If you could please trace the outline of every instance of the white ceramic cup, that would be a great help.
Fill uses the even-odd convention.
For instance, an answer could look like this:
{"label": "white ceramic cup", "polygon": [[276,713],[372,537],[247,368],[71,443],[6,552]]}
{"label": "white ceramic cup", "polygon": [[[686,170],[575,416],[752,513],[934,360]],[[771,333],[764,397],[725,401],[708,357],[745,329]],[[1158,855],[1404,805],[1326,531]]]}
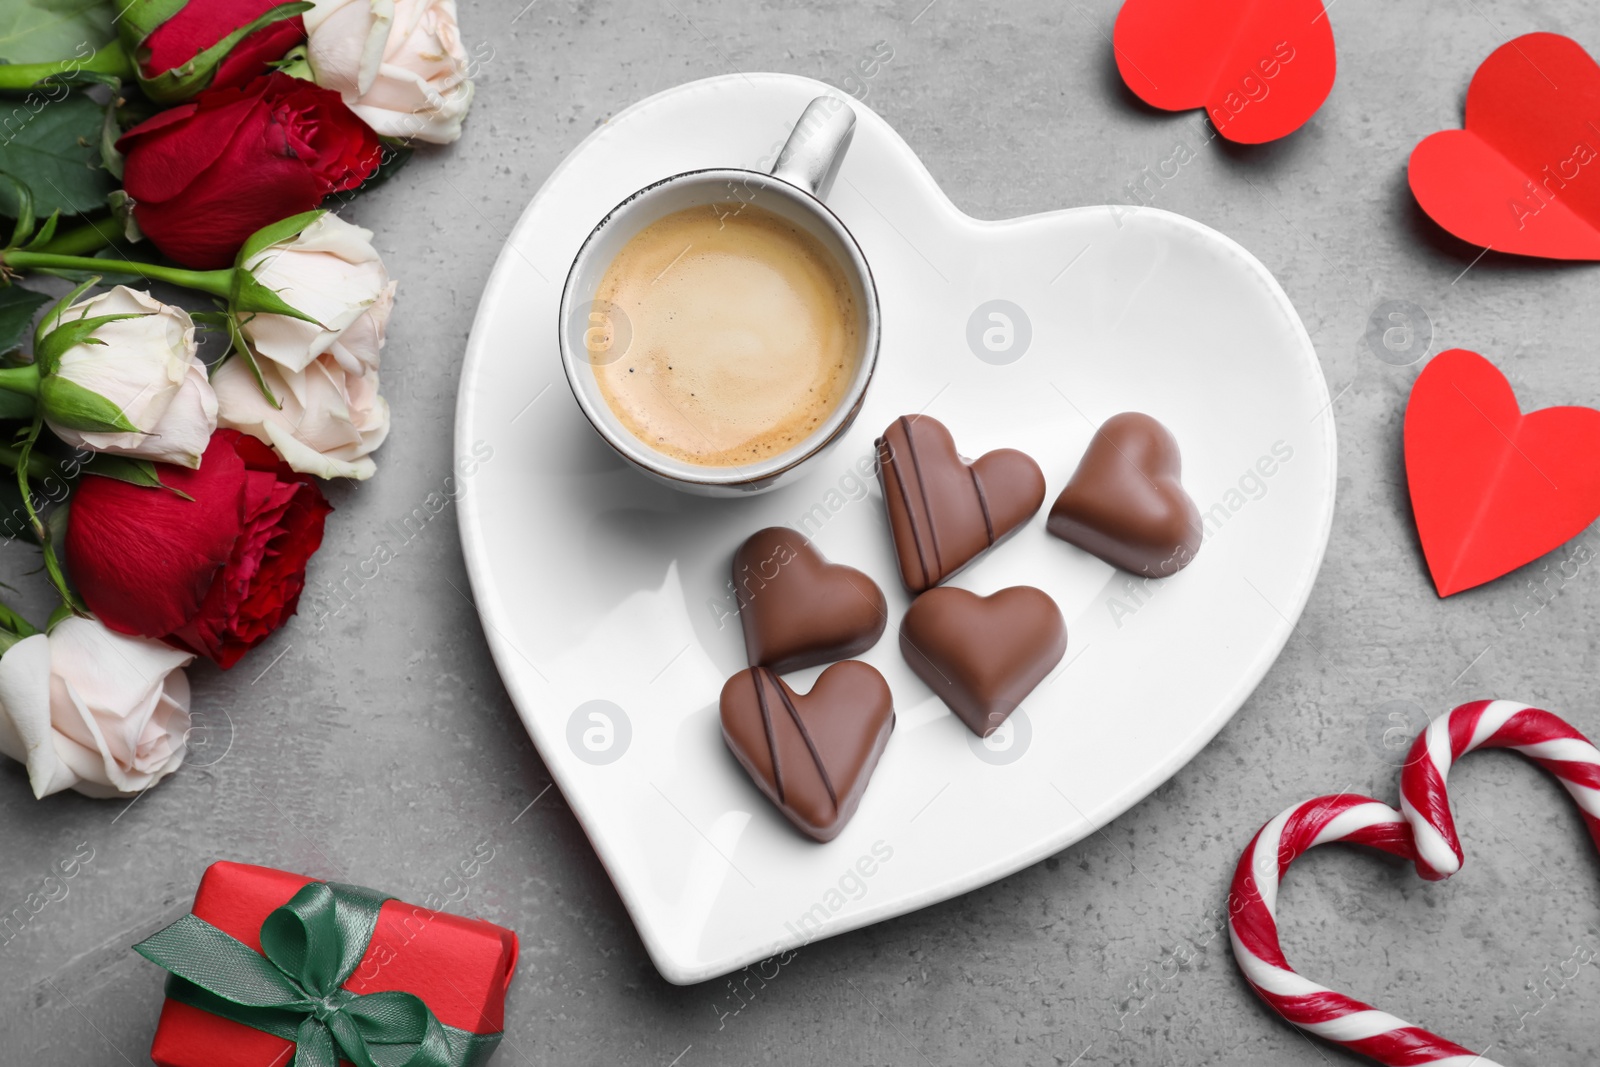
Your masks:
{"label": "white ceramic cup", "polygon": [[[858,413],[875,367],[880,341],[879,305],[871,270],[851,233],[819,198],[819,190],[843,151],[855,122],[855,112],[840,97],[824,96],[813,100],[801,115],[770,174],[746,169],[708,169],[678,173],[637,191],[608,213],[589,234],[569,270],[559,310],[560,353],[567,379],[581,410],[603,439],[631,466],[667,486],[700,495],[729,497],[764,492],[797,477],[800,470],[834,444]],[[858,315],[859,350],[853,378],[839,405],[812,434],[786,451],[754,464],[720,467],[698,466],[658,452],[623,426],[600,392],[593,367],[622,357],[633,338],[626,319],[594,296],[614,256],[641,230],[669,214],[693,207],[741,203],[754,204],[806,230],[837,262],[849,286]],[[609,342],[602,351],[591,352],[590,340],[597,337]]]}

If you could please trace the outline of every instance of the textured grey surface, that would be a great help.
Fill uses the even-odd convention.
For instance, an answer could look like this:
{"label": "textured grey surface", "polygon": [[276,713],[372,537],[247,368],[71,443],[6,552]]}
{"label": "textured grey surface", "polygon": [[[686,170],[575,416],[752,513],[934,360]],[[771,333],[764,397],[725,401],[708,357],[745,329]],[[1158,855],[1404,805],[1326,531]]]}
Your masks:
{"label": "textured grey surface", "polygon": [[[420,153],[398,179],[353,207],[402,283],[384,371],[396,425],[373,483],[343,487],[299,619],[232,672],[192,671],[208,745],[192,765],[132,805],[61,796],[36,804],[18,767],[0,768],[0,910],[22,905],[55,863],[86,843],[94,857],[59,898],[0,946],[0,1062],[71,1066],[146,1062],[162,980],[128,945],[186,909],[201,871],[216,858],[238,858],[428,897],[518,929],[524,948],[498,1064],[1315,1064],[1359,1061],[1297,1035],[1256,1002],[1237,977],[1218,918],[1235,858],[1256,827],[1289,803],[1340,788],[1396,798],[1395,755],[1381,741],[1392,722],[1490,694],[1540,702],[1597,734],[1594,535],[1488,587],[1439,602],[1426,579],[1406,504],[1399,436],[1404,400],[1418,368],[1382,363],[1361,342],[1370,312],[1387,299],[1410,300],[1428,311],[1439,348],[1472,347],[1507,370],[1527,407],[1600,402],[1596,268],[1525,263],[1456,243],[1421,217],[1404,185],[1405,157],[1427,132],[1459,125],[1464,86],[1480,60],[1512,34],[1563,31],[1600,53],[1600,30],[1584,0],[1335,4],[1340,79],[1319,116],[1286,142],[1248,150],[1202,140],[1189,117],[1154,113],[1135,103],[1117,81],[1108,44],[1115,0],[786,4],[737,0],[460,0],[465,41],[482,62],[475,110],[458,147]],[[407,535],[392,533],[448,476],[457,371],[479,293],[504,235],[544,176],[595,126],[637,99],[684,81],[734,70],[792,71],[843,86],[881,40],[894,49],[866,97],[909,141],[959,206],[986,219],[1128,198],[1126,186],[1186,142],[1195,156],[1154,200],[1232,235],[1274,270],[1306,322],[1334,393],[1341,448],[1338,510],[1324,570],[1289,647],[1231,725],[1167,786],[1090,840],[996,885],[904,918],[807,947],[773,976],[675,989],[657,977],[609,882],[522,730],[497,678],[469,600],[452,508]],[[1422,884],[1404,865],[1350,852],[1313,855],[1290,874],[1283,898],[1286,949],[1298,968],[1512,1064],[1590,1064],[1599,1057],[1600,968],[1577,962],[1600,955],[1600,867],[1560,790],[1509,755],[1472,756],[1452,777],[1469,865],[1452,883]],[[341,600],[332,592],[386,539],[397,557]],[[32,563],[13,547],[0,578],[17,583]],[[460,871],[481,841],[493,856],[469,878]]]}

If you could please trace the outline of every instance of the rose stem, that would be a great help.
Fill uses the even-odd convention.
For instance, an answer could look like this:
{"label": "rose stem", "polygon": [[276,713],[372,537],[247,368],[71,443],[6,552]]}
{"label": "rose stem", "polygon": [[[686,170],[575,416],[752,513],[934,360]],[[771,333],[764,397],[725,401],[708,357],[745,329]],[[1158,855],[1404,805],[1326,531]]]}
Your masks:
{"label": "rose stem", "polygon": [[167,282],[225,298],[229,296],[234,273],[232,268],[208,271],[196,271],[145,263],[19,250],[0,252],[0,265],[19,270],[70,270],[100,273],[105,272],[138,275],[147,280]]}
{"label": "rose stem", "polygon": [[[37,398],[40,385],[39,367],[35,364],[30,363],[14,367],[0,367],[0,390]],[[0,452],[0,462],[6,462],[3,458],[3,452]],[[15,468],[15,462],[6,464]]]}
{"label": "rose stem", "polygon": [[137,74],[134,66],[127,54],[118,42],[113,40],[85,57],[37,63],[11,64],[0,64],[0,90],[28,90],[53,77],[69,77],[80,72],[102,73],[130,80]]}
{"label": "rose stem", "polygon": [[46,572],[65,606],[76,615],[86,615],[87,611],[78,602],[71,590],[55,553],[52,539],[34,504],[30,481],[33,470],[33,448],[43,427],[42,412],[36,409],[32,422],[17,452],[17,480],[24,508],[40,546]]}
{"label": "rose stem", "polygon": [[[31,455],[27,458],[30,478],[41,480],[59,473],[57,466],[44,456]],[[0,445],[0,464],[15,470],[22,461],[21,449],[6,445]]]}
{"label": "rose stem", "polygon": [[100,218],[55,236],[49,241],[34,247],[30,251],[51,254],[82,256],[111,245],[120,226],[110,218]]}

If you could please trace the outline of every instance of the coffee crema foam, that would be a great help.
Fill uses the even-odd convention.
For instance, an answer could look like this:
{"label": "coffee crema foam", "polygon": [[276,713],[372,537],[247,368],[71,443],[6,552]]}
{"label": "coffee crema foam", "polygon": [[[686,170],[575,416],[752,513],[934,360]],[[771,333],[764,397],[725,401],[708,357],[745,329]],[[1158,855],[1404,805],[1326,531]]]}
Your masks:
{"label": "coffee crema foam", "polygon": [[806,440],[839,406],[850,387],[860,357],[858,314],[846,276],[833,257],[814,236],[772,213],[745,203],[694,207],[665,216],[631,238],[608,267],[594,296],[625,314],[632,338],[623,356],[606,363],[603,337],[589,354],[603,399],[628,431],[664,455],[704,467],[734,467],[765,461]]}

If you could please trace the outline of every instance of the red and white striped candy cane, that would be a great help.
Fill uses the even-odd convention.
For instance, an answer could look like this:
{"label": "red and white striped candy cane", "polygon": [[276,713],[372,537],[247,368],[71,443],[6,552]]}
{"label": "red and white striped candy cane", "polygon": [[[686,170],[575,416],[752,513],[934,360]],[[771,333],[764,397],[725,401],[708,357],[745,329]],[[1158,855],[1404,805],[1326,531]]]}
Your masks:
{"label": "red and white striped candy cane", "polygon": [[1528,756],[1555,775],[1577,802],[1596,845],[1600,848],[1600,752],[1574,728],[1551,713],[1510,701],[1481,701],[1463,705],[1434,721],[1415,742],[1402,775],[1402,811],[1367,797],[1348,795],[1320,797],[1288,809],[1261,829],[1239,860],[1230,895],[1230,937],[1237,962],[1250,985],[1269,1006],[1298,1028],[1392,1067],[1499,1067],[1495,1063],[1424,1029],[1300,976],[1290,968],[1279,943],[1275,906],[1282,877],[1294,860],[1311,848],[1336,842],[1367,845],[1413,861],[1424,878],[1441,879],[1460,869],[1463,856],[1450,811],[1445,783],[1454,760],[1478,748],[1510,748]]}
{"label": "red and white striped candy cane", "polygon": [[1446,782],[1452,764],[1463,755],[1481,748],[1507,748],[1526,756],[1554,775],[1575,801],[1596,844],[1600,848],[1600,754],[1584,735],[1554,714],[1515,701],[1472,701],[1433,722],[1413,745],[1402,776],[1401,809],[1413,831],[1418,873],[1427,880],[1440,880],[1460,871],[1464,858],[1449,805]]}

